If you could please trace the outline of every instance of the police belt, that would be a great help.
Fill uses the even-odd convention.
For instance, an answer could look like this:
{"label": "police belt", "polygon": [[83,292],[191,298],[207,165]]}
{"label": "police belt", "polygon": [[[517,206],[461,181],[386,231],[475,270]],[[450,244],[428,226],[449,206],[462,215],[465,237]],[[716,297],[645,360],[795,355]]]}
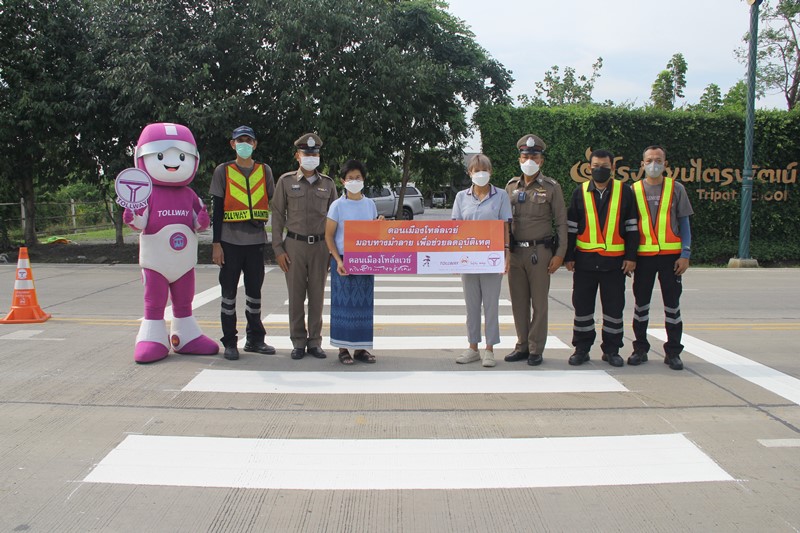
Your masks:
{"label": "police belt", "polygon": [[549,237],[544,239],[539,240],[523,241],[514,241],[514,246],[522,248],[535,247],[539,245],[544,245],[549,247],[553,246],[554,242],[553,237]]}
{"label": "police belt", "polygon": [[287,237],[306,242],[309,244],[314,244],[321,241],[325,238],[324,234],[322,235],[312,235],[308,236],[297,234],[291,231],[287,231]]}

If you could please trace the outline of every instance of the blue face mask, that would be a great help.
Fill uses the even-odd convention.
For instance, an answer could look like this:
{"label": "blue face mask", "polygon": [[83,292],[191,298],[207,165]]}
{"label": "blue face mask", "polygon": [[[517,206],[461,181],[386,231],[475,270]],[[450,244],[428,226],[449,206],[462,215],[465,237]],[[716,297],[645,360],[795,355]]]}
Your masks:
{"label": "blue face mask", "polygon": [[236,143],[235,147],[237,155],[243,159],[249,159],[252,155],[254,148],[251,144],[247,143]]}

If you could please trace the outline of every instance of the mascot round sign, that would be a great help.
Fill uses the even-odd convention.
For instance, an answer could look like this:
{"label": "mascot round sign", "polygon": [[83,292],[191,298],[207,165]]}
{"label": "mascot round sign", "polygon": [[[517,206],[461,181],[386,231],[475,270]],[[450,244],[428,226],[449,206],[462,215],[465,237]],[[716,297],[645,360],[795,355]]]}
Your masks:
{"label": "mascot round sign", "polygon": [[116,203],[122,207],[128,209],[135,210],[143,208],[147,206],[147,201],[152,192],[153,186],[152,181],[145,171],[135,168],[127,168],[119,173],[115,181],[115,189],[117,196]]}

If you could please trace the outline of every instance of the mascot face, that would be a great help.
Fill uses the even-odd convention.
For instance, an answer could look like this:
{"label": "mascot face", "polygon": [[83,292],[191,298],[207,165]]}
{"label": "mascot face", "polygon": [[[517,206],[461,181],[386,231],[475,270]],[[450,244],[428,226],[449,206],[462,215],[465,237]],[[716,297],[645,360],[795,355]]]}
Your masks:
{"label": "mascot face", "polygon": [[142,132],[136,147],[135,158],[136,167],[145,171],[153,180],[154,184],[165,186],[184,186],[191,182],[196,172],[199,162],[199,155],[193,135],[185,126],[169,123],[157,123],[146,126]]}

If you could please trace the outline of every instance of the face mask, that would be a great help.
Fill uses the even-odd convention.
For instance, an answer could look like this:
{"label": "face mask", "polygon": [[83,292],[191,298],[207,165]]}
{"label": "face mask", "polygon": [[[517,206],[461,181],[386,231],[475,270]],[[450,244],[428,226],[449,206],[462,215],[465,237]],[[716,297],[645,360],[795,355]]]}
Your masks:
{"label": "face mask", "polygon": [[490,180],[490,173],[486,171],[479,171],[471,174],[471,178],[473,183],[478,186],[484,186],[488,184]]}
{"label": "face mask", "polygon": [[237,155],[243,159],[249,159],[252,155],[254,148],[251,144],[247,143],[236,143],[235,147]]}
{"label": "face mask", "polygon": [[611,175],[611,169],[606,167],[599,167],[592,169],[592,178],[595,182],[600,183],[605,183],[610,179]]}
{"label": "face mask", "polygon": [[539,171],[540,167],[535,161],[531,160],[527,160],[519,165],[523,173],[528,176],[533,176]]}
{"label": "face mask", "polygon": [[363,180],[350,180],[345,182],[344,186],[347,191],[354,194],[361,192],[364,186]]}
{"label": "face mask", "polygon": [[319,165],[320,159],[318,156],[302,156],[301,159],[300,164],[303,169],[308,171],[312,171],[316,169]]}
{"label": "face mask", "polygon": [[644,170],[647,177],[653,178],[657,178],[661,176],[664,171],[665,167],[662,163],[653,162],[645,165]]}

